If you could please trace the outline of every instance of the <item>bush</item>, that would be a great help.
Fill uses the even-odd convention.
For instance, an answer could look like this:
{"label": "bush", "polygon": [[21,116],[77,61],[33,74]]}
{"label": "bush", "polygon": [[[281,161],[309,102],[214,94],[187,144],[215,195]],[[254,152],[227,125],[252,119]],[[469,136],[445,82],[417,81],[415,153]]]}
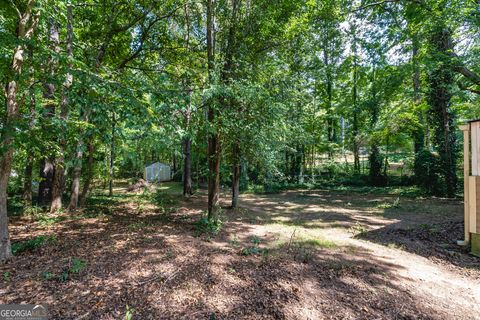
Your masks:
{"label": "bush", "polygon": [[46,244],[52,244],[57,242],[57,238],[54,236],[47,237],[45,236],[38,236],[28,240],[12,243],[11,250],[12,250],[12,254],[15,255],[20,254],[21,252],[34,250],[37,249]]}
{"label": "bush", "polygon": [[426,149],[424,149],[417,153],[414,166],[415,176],[415,181],[417,185],[423,189],[428,193],[434,195],[443,195],[445,191],[444,188],[440,172],[440,158],[438,154],[431,152]]}
{"label": "bush", "polygon": [[212,220],[209,221],[207,217],[203,217],[195,223],[196,231],[196,235],[205,234],[217,235],[220,230],[223,223],[220,219]]}

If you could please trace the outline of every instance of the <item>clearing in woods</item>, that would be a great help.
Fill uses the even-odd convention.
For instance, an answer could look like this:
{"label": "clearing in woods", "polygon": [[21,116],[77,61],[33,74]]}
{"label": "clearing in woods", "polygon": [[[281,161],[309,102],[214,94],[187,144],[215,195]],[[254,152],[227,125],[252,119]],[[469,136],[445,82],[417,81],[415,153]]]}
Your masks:
{"label": "clearing in woods", "polygon": [[223,225],[218,229],[202,223],[206,208],[206,194],[201,191],[188,199],[183,199],[178,183],[168,183],[148,192],[130,193],[120,185],[111,199],[98,190],[91,198],[87,209],[75,216],[62,215],[46,216],[32,214],[30,223],[14,218],[11,227],[12,238],[17,257],[1,267],[0,303],[46,303],[54,319],[117,319],[130,315],[139,319],[475,319],[480,313],[480,262],[453,243],[462,237],[462,203],[452,200],[410,198],[348,190],[301,190],[262,195],[246,194],[241,196],[240,209],[222,209]]}

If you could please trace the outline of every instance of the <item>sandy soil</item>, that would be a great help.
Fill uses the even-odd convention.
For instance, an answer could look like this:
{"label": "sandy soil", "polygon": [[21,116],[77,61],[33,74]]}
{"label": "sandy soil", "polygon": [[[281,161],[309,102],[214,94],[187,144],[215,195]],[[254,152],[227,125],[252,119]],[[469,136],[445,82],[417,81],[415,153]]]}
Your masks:
{"label": "sandy soil", "polygon": [[[476,319],[480,313],[480,259],[471,256],[453,243],[462,233],[460,227],[462,206],[460,202],[437,199],[412,200],[393,197],[302,190],[273,195],[242,195],[239,209],[222,211],[223,226],[217,236],[200,232],[197,223],[206,208],[206,199],[202,193],[185,200],[173,193],[159,193],[152,202],[127,193],[109,203],[93,203],[88,213],[81,216],[65,216],[48,225],[21,219],[14,220],[11,230],[13,241],[18,242],[41,235],[56,239],[38,248],[20,253],[0,270],[3,276],[0,286],[0,303],[46,303],[54,319],[119,319],[124,317],[128,309],[133,310],[133,319]],[[85,261],[85,266],[75,271],[75,260]]]}

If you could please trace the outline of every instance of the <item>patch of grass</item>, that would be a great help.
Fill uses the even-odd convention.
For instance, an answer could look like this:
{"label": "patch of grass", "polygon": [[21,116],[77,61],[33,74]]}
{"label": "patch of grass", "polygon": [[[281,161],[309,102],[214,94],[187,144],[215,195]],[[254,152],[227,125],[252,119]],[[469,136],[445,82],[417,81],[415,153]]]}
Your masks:
{"label": "patch of grass", "polygon": [[128,225],[128,230],[133,231],[138,231],[142,229],[146,228],[150,225],[144,222],[141,221],[139,222],[132,223]]}
{"label": "patch of grass", "polygon": [[57,240],[56,236],[52,236],[48,237],[44,236],[38,236],[28,240],[12,243],[11,247],[13,255],[17,255],[25,251],[30,251],[35,250],[45,245],[50,244],[54,244],[58,241]]}
{"label": "patch of grass", "polygon": [[334,242],[329,240],[317,238],[302,238],[298,239],[295,239],[293,243],[294,245],[301,246],[313,247],[331,249],[336,248],[339,246]]}
{"label": "patch of grass", "polygon": [[439,225],[422,224],[421,223],[420,228],[426,231],[431,234],[435,234],[440,233],[442,229]]}
{"label": "patch of grass", "polygon": [[393,243],[388,243],[387,246],[388,248],[395,249],[405,250],[405,246],[401,244],[394,243],[392,242]]}
{"label": "patch of grass", "polygon": [[377,205],[377,208],[384,209],[400,208],[400,198],[398,197],[391,203],[387,202],[385,203],[381,203]]}
{"label": "patch of grass", "polygon": [[366,227],[357,222],[354,226],[350,227],[349,230],[355,236],[364,234],[369,231],[368,230]]}
{"label": "patch of grass", "polygon": [[59,222],[63,221],[67,219],[67,217],[63,216],[54,216],[47,214],[43,215],[39,215],[36,219],[38,224],[43,227],[49,226]]}

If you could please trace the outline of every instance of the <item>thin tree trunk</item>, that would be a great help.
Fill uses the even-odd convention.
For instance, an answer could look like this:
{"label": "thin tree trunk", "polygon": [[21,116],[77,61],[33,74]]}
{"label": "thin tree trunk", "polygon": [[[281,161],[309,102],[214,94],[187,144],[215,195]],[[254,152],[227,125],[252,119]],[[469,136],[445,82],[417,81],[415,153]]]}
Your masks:
{"label": "thin tree trunk", "polygon": [[[26,206],[32,206],[32,178],[33,174],[34,158],[33,153],[29,153],[27,159],[25,167],[24,176],[24,181],[22,198]],[[34,78],[34,69],[33,64],[30,68],[31,80],[29,93],[30,97],[30,116],[29,129],[33,131],[35,121],[36,113],[36,104],[35,93],[33,88]],[[33,61],[33,50],[30,46],[29,54],[29,58]]]}
{"label": "thin tree trunk", "polygon": [[113,112],[112,119],[112,130],[111,135],[112,133],[111,139],[110,156],[109,177],[109,197],[113,196],[113,188],[114,168],[115,147],[115,130],[116,122],[115,115]]}
{"label": "thin tree trunk", "polygon": [[73,171],[73,176],[71,192],[70,203],[68,207],[69,211],[74,211],[78,208],[78,203],[80,187],[81,174],[83,154],[83,141],[81,136],[77,146],[77,151],[75,157],[75,165]]}
{"label": "thin tree trunk", "polygon": [[[219,200],[220,178],[220,144],[218,132],[208,133],[208,148],[207,152],[209,172],[208,177],[208,220],[213,221],[217,219],[218,204]],[[213,85],[214,80],[213,79],[215,57],[214,46],[214,0],[207,0],[207,49],[208,71],[209,84]],[[215,107],[210,100],[207,113],[207,120],[210,126],[215,126],[216,114]]]}
{"label": "thin tree trunk", "polygon": [[173,174],[174,176],[177,171],[177,167],[176,154],[174,150],[172,153]]}
{"label": "thin tree trunk", "polygon": [[32,182],[33,166],[34,158],[32,154],[29,154],[27,158],[24,175],[24,181],[22,198],[26,206],[30,206],[32,203]]}
{"label": "thin tree trunk", "polygon": [[[193,194],[192,185],[191,155],[191,147],[192,141],[188,132],[187,135],[183,137],[182,141],[183,163],[183,196],[189,196]],[[184,5],[184,9],[186,29],[186,33],[184,39],[186,52],[190,52],[190,27],[189,10],[188,1],[186,1]],[[188,101],[187,108],[184,113],[184,120],[186,131],[189,132],[190,130],[191,112],[191,93],[190,89],[185,80],[183,86],[188,93]],[[188,63],[191,63],[190,59]]]}
{"label": "thin tree trunk", "polygon": [[193,194],[192,189],[191,166],[191,140],[188,136],[183,139],[183,151],[184,157],[183,180],[183,196],[189,196]]}
{"label": "thin tree trunk", "polygon": [[332,146],[335,141],[334,119],[333,108],[332,99],[333,101],[333,84],[332,73],[329,56],[329,52],[328,33],[324,41],[324,51],[323,49],[324,57],[324,62],[326,69],[326,79],[327,101],[327,108],[326,106],[327,114],[327,137],[330,144],[328,148],[328,155],[329,159],[333,159],[333,153]]}
{"label": "thin tree trunk", "polygon": [[[66,141],[65,137],[66,133],[63,129],[59,141],[59,155],[55,161],[55,169],[52,190],[52,202],[50,210],[52,213],[62,209],[62,197],[65,185],[65,151]],[[68,115],[68,100],[67,91],[71,86],[73,79],[71,75],[67,73],[62,93],[60,117],[61,122],[65,123]],[[68,57],[73,57],[73,14],[71,5],[67,5],[67,34],[66,49]]]}
{"label": "thin tree trunk", "polygon": [[84,183],[81,195],[79,200],[81,208],[85,205],[86,199],[90,186],[91,180],[93,176],[94,153],[94,146],[92,141],[91,140],[88,144],[88,149],[87,172],[87,176]]}
{"label": "thin tree trunk", "polygon": [[357,67],[358,69],[357,62],[357,57],[356,34],[356,29],[355,25],[353,31],[354,34],[353,45],[352,44],[353,50],[353,57],[354,61],[353,70],[353,93],[352,91],[353,97],[353,126],[352,130],[353,140],[353,145],[354,167],[354,173],[360,173],[360,159],[359,154],[358,135],[359,131],[358,116],[358,103],[357,101],[358,97],[357,78],[358,80]]}
{"label": "thin tree trunk", "polygon": [[232,201],[231,206],[232,208],[236,208],[238,204],[238,200],[240,191],[240,180],[241,174],[240,151],[240,145],[238,141],[236,141],[233,146],[233,166],[232,171],[233,175],[232,180]]}
{"label": "thin tree trunk", "polygon": [[0,142],[0,146],[4,151],[0,158],[0,261],[4,261],[11,257],[11,249],[8,228],[7,201],[7,191],[8,183],[11,172],[12,161],[14,150],[12,146],[13,138],[13,134],[15,130],[15,122],[19,115],[19,110],[17,102],[18,84],[15,78],[21,74],[21,70],[24,60],[24,53],[25,47],[23,40],[30,39],[37,25],[39,17],[39,12],[32,16],[32,12],[35,2],[31,0],[27,2],[24,14],[19,14],[17,29],[17,39],[21,40],[20,45],[18,45],[14,51],[11,69],[13,77],[8,80],[6,88],[6,115],[4,119],[4,124]]}

